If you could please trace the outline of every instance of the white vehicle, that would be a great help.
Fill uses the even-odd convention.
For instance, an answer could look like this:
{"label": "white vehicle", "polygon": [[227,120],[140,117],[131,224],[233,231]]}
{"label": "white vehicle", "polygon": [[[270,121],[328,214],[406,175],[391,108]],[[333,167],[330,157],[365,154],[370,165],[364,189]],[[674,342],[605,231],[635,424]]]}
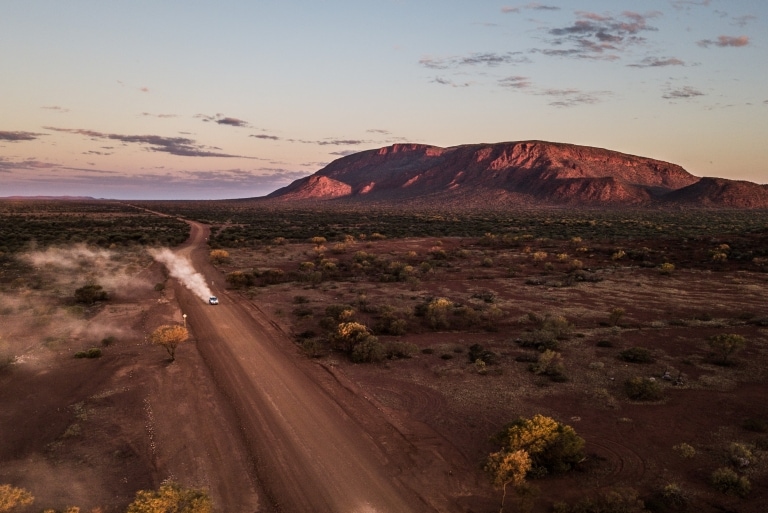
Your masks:
{"label": "white vehicle", "polygon": [[215,296],[210,296],[209,300],[209,304],[212,305],[218,305],[219,303],[219,301],[217,297]]}

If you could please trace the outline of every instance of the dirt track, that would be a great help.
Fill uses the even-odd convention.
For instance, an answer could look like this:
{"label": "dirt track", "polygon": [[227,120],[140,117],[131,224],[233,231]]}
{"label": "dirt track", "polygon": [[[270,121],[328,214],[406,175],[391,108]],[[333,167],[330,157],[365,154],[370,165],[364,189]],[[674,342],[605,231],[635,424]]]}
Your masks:
{"label": "dirt track", "polygon": [[432,435],[407,429],[396,429],[385,414],[334,371],[297,358],[290,339],[266,318],[257,306],[231,296],[224,290],[222,277],[209,263],[205,241],[208,231],[203,225],[194,224],[190,241],[177,252],[192,259],[196,269],[203,273],[222,303],[211,307],[185,288],[176,287],[177,299],[197,340],[198,348],[223,393],[230,399],[254,463],[256,476],[267,496],[259,501],[261,511],[365,512],[452,511],[448,498],[423,493],[436,476],[429,474],[449,475],[447,463],[433,451],[421,455],[407,439],[411,436]]}

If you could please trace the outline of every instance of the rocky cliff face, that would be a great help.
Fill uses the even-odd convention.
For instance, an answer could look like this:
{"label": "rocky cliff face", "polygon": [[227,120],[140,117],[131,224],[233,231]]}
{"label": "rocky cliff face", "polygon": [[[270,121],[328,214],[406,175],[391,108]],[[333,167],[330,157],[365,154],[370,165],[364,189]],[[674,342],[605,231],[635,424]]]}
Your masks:
{"label": "rocky cliff face", "polygon": [[674,164],[597,148],[539,141],[523,141],[506,143],[465,145],[447,148],[413,144],[400,144],[362,152],[338,159],[313,175],[299,180],[267,197],[284,201],[330,199],[345,199],[353,201],[414,201],[439,204],[454,202],[492,207],[510,204],[527,205],[644,206],[679,203],[738,208],[768,208],[768,194],[765,187],[755,184],[719,179],[696,186],[702,180]]}

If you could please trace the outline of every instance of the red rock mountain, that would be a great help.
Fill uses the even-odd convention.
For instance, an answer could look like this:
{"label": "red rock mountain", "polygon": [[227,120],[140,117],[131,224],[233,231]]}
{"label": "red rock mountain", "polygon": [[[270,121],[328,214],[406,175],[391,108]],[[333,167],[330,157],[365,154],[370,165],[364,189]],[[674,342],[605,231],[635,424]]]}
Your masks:
{"label": "red rock mountain", "polygon": [[464,145],[446,148],[414,144],[402,144],[361,152],[338,159],[316,173],[272,193],[266,198],[283,201],[322,200],[380,202],[406,202],[434,205],[461,205],[471,207],[533,206],[537,205],[642,206],[677,204],[739,208],[768,208],[768,187],[748,182],[738,182],[722,179],[704,179],[694,176],[675,164],[598,148],[538,141]]}

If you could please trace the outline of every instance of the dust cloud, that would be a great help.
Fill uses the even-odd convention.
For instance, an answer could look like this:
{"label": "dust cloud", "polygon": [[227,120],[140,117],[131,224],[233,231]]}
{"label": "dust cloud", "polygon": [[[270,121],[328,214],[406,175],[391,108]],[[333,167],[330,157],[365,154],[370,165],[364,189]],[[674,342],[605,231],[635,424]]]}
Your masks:
{"label": "dust cloud", "polygon": [[212,294],[203,276],[194,269],[191,263],[188,259],[178,256],[174,252],[167,248],[153,249],[149,251],[153,258],[166,266],[169,272],[172,277],[178,279],[181,283],[204,301],[207,301]]}

